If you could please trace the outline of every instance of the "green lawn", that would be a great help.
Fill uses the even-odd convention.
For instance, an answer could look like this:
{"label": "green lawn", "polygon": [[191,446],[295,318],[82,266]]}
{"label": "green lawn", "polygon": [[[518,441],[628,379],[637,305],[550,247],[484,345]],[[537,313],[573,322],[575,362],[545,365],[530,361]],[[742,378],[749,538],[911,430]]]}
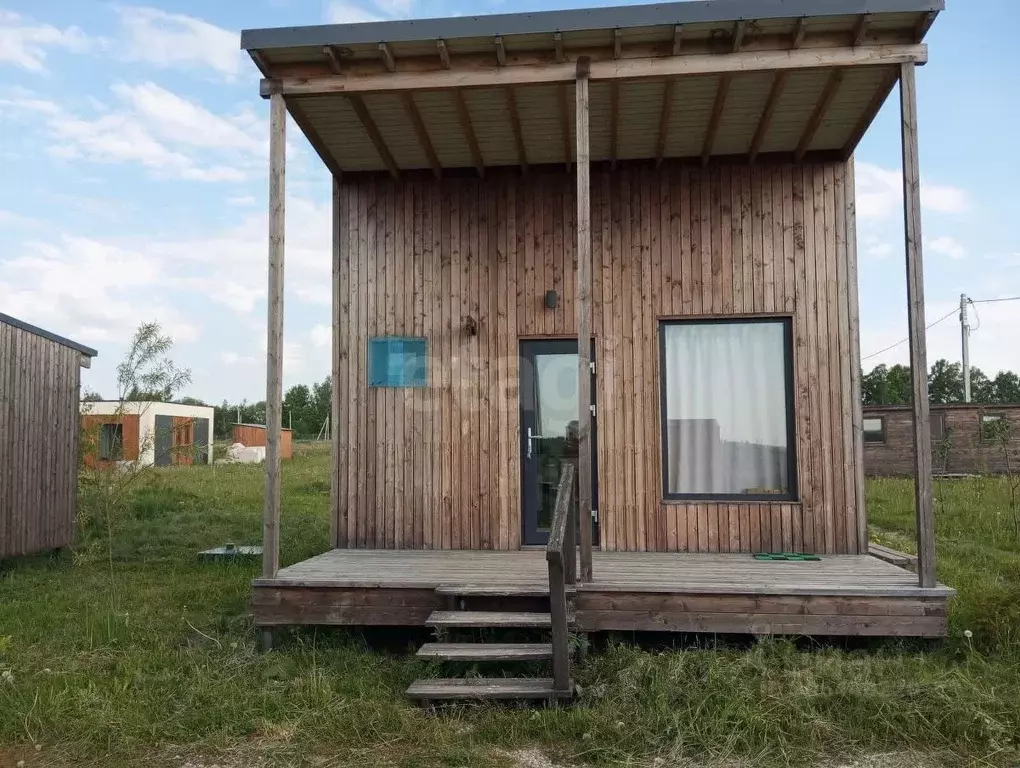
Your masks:
{"label": "green lawn", "polygon": [[[407,652],[414,640],[405,636],[371,637],[338,631],[299,632],[271,654],[259,655],[247,613],[248,585],[258,566],[198,564],[196,551],[225,542],[257,542],[260,537],[262,468],[219,465],[148,472],[115,493],[85,481],[82,506],[91,513],[77,557],[31,558],[0,565],[0,765],[203,766],[303,765],[524,766],[514,751],[533,748],[564,764],[671,765],[684,761],[781,765],[919,751],[939,764],[1017,765],[1020,727],[1020,545],[1015,537],[1005,480],[990,479],[948,481],[936,487],[940,578],[960,590],[951,612],[951,639],[943,645],[877,642],[839,646],[766,640],[741,645],[644,650],[622,640],[592,654],[574,670],[583,692],[576,706],[557,710],[495,706],[466,707],[431,717],[403,699],[403,690],[427,668]],[[328,452],[300,447],[284,473],[283,563],[305,558],[327,548]],[[873,538],[898,548],[912,548],[912,484],[904,480],[869,482]]]}

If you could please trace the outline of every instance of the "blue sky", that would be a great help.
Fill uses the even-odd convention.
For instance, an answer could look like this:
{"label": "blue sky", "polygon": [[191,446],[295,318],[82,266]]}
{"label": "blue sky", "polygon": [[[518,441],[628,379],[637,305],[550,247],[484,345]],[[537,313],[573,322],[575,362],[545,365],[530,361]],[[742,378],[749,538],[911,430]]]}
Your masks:
{"label": "blue sky", "polygon": [[[84,375],[84,386],[114,396],[114,369],[134,328],[145,319],[158,319],[176,340],[175,360],[194,372],[189,394],[208,400],[260,399],[264,394],[267,106],[258,96],[258,72],[237,47],[241,28],[570,7],[569,3],[476,4],[406,0],[250,0],[244,3],[212,3],[189,0],[138,3],[0,0],[0,310],[96,347],[101,355]],[[948,313],[964,291],[977,300],[1020,295],[1020,251],[1017,135],[1020,71],[1013,54],[1013,31],[1020,20],[1020,6],[1011,0],[950,0],[929,36],[930,61],[918,74],[927,310],[930,321]],[[866,356],[906,337],[898,111],[895,91],[857,153],[858,229],[863,352]],[[291,125],[288,163],[285,385],[321,379],[329,372],[329,179],[299,132]],[[1005,367],[1020,371],[1020,301],[978,305],[979,327],[972,336],[971,361],[990,374]],[[959,324],[953,316],[929,330],[929,359],[959,356]],[[904,362],[908,351],[904,343],[864,364]]]}

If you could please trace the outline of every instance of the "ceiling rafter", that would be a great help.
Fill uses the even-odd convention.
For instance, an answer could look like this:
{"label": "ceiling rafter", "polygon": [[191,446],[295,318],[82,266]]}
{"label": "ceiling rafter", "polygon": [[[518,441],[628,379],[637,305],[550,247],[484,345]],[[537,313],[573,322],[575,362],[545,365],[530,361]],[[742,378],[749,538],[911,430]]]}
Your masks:
{"label": "ceiling rafter", "polygon": [[564,63],[566,59],[565,51],[561,32],[555,32],[553,36],[554,43],[555,59],[557,63]]}
{"label": "ceiling rafter", "polygon": [[566,170],[570,171],[572,164],[573,153],[571,143],[569,105],[570,91],[570,86],[566,85],[562,85],[559,90],[559,112],[561,132]]}
{"label": "ceiling rafter", "polygon": [[378,46],[387,70],[395,73],[396,69],[395,57],[389,45],[385,42],[381,42]]}
{"label": "ceiling rafter", "polygon": [[711,155],[724,110],[732,78],[731,74],[725,74],[721,76],[708,128],[706,134],[701,155],[701,166],[707,166]]}
{"label": "ceiling rafter", "polygon": [[361,96],[357,94],[349,94],[347,97],[361,123],[377,151],[381,159],[393,178],[399,178],[400,171],[393,157]]}
{"label": "ceiling rafter", "polygon": [[340,54],[334,46],[325,46],[323,49],[323,53],[327,60],[332,71],[336,74],[342,74],[343,70]]}
{"label": "ceiling rafter", "polygon": [[860,15],[855,23],[852,33],[851,44],[854,48],[863,44],[871,21],[871,14],[864,13]]}
{"label": "ceiling rafter", "polygon": [[505,90],[511,125],[518,157],[518,161],[523,175],[527,175],[528,169],[528,161],[526,149],[524,141],[523,132],[514,89],[508,86]]}
{"label": "ceiling rafter", "polygon": [[938,11],[931,11],[924,14],[919,20],[914,30],[914,39],[916,43],[920,43],[926,35],[938,15]]}
{"label": "ceiling rafter", "polygon": [[768,131],[779,100],[785,87],[789,73],[785,71],[775,73],[772,85],[749,150],[748,157],[749,163],[754,163],[760,150]]}
{"label": "ceiling rafter", "polygon": [[401,98],[418,140],[420,147],[427,158],[436,178],[440,178],[442,174],[442,166],[436,153],[427,129],[415,102],[412,92],[406,91],[401,93]]}
{"label": "ceiling rafter", "polygon": [[737,20],[734,24],[731,36],[731,52],[735,53],[739,51],[743,44],[747,26],[747,20]]}
{"label": "ceiling rafter", "polygon": [[790,47],[793,49],[799,49],[802,45],[804,40],[806,29],[806,17],[800,17],[797,21],[791,41]]}
{"label": "ceiling rafter", "polygon": [[836,68],[831,74],[802,135],[794,154],[796,162],[802,161],[824,118],[826,113],[838,90],[845,76],[845,71]]}
{"label": "ceiling rafter", "polygon": [[457,115],[471,154],[473,162],[480,177],[484,177],[485,168],[482,154],[472,123],[469,110],[462,89],[454,89],[451,91]]}
{"label": "ceiling rafter", "polygon": [[445,40],[441,39],[437,39],[436,43],[441,65],[443,69],[448,70],[451,68],[451,64],[450,57]]}
{"label": "ceiling rafter", "polygon": [[899,68],[893,68],[887,75],[880,88],[877,90],[855,126],[843,150],[843,158],[847,160],[851,156],[870,125],[895,86],[899,78]]}
{"label": "ceiling rafter", "polygon": [[678,24],[674,26],[672,46],[672,55],[676,56],[680,54],[683,34],[683,25]]}
{"label": "ceiling rafter", "polygon": [[[619,124],[619,104],[620,98],[618,81],[611,81],[610,86],[610,169],[615,170],[618,160]],[[616,29],[614,33],[614,47],[613,51],[614,59],[619,60],[622,56],[622,44],[620,30]]]}
{"label": "ceiling rafter", "polygon": [[670,79],[665,82],[662,108],[660,117],[659,134],[657,144],[655,161],[657,166],[661,164],[664,158],[665,149],[668,138],[669,122],[672,111],[672,107],[676,83],[676,79]]}

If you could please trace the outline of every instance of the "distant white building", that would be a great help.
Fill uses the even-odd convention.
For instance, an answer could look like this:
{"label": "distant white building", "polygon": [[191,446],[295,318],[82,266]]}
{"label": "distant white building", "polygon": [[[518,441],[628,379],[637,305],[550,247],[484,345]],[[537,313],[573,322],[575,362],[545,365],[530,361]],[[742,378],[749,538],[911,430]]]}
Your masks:
{"label": "distant white building", "polygon": [[143,465],[168,466],[212,462],[212,437],[214,433],[214,407],[143,401],[123,402],[117,401],[81,402],[82,425],[87,430],[94,431],[93,444],[84,456],[86,465],[96,467],[123,461],[136,461]]}

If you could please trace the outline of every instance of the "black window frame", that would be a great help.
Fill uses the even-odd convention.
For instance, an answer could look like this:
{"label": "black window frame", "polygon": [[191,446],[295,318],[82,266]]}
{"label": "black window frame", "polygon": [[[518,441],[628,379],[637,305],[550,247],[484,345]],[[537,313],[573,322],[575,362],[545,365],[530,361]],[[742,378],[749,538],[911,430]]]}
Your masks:
{"label": "black window frame", "polygon": [[[884,414],[880,415],[864,414],[862,418],[861,428],[862,442],[867,445],[881,444],[885,444],[887,439],[886,424],[886,417]],[[864,421],[870,419],[876,419],[882,423],[877,438],[869,439],[868,432],[864,426]]]}
{"label": "black window frame", "polygon": [[[704,502],[800,502],[797,468],[793,319],[792,315],[759,317],[671,318],[659,318],[660,468],[660,489],[663,502],[699,501]],[[668,457],[666,403],[667,379],[665,360],[665,331],[668,326],[728,324],[733,325],[762,324],[781,324],[783,328],[783,346],[786,399],[787,435],[787,466],[789,489],[787,493],[779,494],[701,493],[671,493],[668,489]]]}

